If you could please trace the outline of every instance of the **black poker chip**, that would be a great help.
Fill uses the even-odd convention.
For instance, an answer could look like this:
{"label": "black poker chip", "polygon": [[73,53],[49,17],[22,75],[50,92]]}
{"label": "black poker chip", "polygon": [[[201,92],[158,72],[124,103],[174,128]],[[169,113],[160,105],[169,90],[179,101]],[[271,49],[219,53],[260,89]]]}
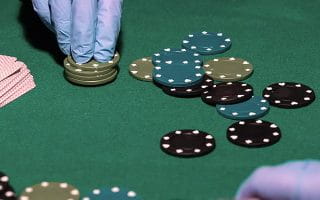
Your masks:
{"label": "black poker chip", "polygon": [[281,131],[279,127],[275,124],[267,121],[259,120],[246,120],[244,121],[240,121],[233,124],[228,128],[227,133],[227,137],[230,142],[237,145],[245,147],[266,147],[272,145],[276,143],[280,140],[281,136]]}
{"label": "black poker chip", "polygon": [[9,178],[5,173],[1,172],[0,172],[0,200],[17,200],[17,197],[15,191],[11,185],[9,183]]}
{"label": "black poker chip", "polygon": [[5,190],[6,191],[2,191],[0,194],[0,200],[16,200],[18,199],[16,194],[13,188],[9,185]]}
{"label": "black poker chip", "polygon": [[309,87],[300,83],[288,82],[282,82],[280,83],[275,83],[265,88],[263,92],[263,97],[268,100],[271,105],[282,108],[298,108],[306,106],[312,103],[315,99],[315,94],[313,90]]}
{"label": "black poker chip", "polygon": [[214,82],[213,79],[206,75],[204,75],[203,81],[195,85],[188,87],[174,87],[162,86],[162,88],[163,92],[171,96],[178,97],[182,97],[186,98],[191,97],[199,97],[203,91],[213,86]]}
{"label": "black poker chip", "polygon": [[213,151],[215,147],[215,140],[213,136],[205,132],[197,130],[186,129],[184,130],[178,130],[170,132],[162,137],[160,142],[160,146],[162,150],[166,153],[174,156],[183,157],[196,157],[205,155]]}
{"label": "black poker chip", "polygon": [[0,194],[1,194],[6,191],[9,186],[9,177],[5,174],[2,172],[0,172]]}
{"label": "black poker chip", "polygon": [[250,85],[246,83],[240,82],[226,82],[228,83],[223,83],[215,84],[211,87],[204,91],[201,95],[201,97],[202,101],[210,105],[223,104],[231,104],[243,102],[250,99],[253,95],[253,87]]}

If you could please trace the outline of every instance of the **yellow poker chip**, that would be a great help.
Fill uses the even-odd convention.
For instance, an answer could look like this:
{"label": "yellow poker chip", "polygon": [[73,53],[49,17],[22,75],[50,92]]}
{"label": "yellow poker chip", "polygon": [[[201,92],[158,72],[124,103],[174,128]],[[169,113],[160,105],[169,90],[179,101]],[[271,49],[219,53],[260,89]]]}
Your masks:
{"label": "yellow poker chip", "polygon": [[243,80],[247,79],[253,72],[253,65],[249,62],[243,59],[239,58],[229,57],[231,58],[225,57],[221,57],[223,58],[216,58],[205,63],[203,66],[207,75],[211,77],[213,80],[225,82],[231,82]]}
{"label": "yellow poker chip", "polygon": [[19,199],[20,200],[79,200],[80,198],[80,193],[78,189],[71,185],[67,183],[49,182],[42,182],[42,183],[29,187],[27,187],[21,195]]}
{"label": "yellow poker chip", "polygon": [[152,81],[152,74],[154,66],[152,62],[152,58],[150,57],[145,57],[147,58],[142,58],[134,61],[134,62],[130,64],[129,69],[130,74],[135,78],[139,80],[146,81]]}
{"label": "yellow poker chip", "polygon": [[67,57],[67,61],[74,67],[80,69],[84,71],[104,71],[108,69],[116,67],[120,61],[120,54],[117,52],[116,52],[112,60],[109,61],[105,63],[101,63],[94,60],[94,59],[88,62],[89,63],[82,64],[76,63],[70,55]]}

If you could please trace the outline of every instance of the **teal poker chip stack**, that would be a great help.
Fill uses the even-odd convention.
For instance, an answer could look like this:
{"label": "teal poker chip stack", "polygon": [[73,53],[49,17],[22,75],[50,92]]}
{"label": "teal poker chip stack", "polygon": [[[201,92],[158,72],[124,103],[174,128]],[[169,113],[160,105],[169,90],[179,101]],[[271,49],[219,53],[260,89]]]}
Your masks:
{"label": "teal poker chip stack", "polygon": [[219,54],[225,52],[231,48],[232,43],[230,38],[222,33],[213,32],[201,31],[203,32],[199,32],[191,34],[190,34],[183,40],[182,45],[185,48],[189,49],[202,55],[212,55]]}
{"label": "teal poker chip stack", "polygon": [[216,105],[216,108],[219,114],[226,118],[236,120],[244,120],[257,119],[262,117],[268,113],[270,107],[268,101],[262,97],[258,96],[254,96],[249,99],[249,100],[239,103],[235,104],[223,105]]}
{"label": "teal poker chip stack", "polygon": [[153,72],[153,80],[158,84],[170,87],[186,87],[195,85],[199,83],[203,80],[205,73],[202,64],[203,63],[199,54],[189,51],[185,49],[173,49],[169,48],[153,55],[152,61],[155,65]]}

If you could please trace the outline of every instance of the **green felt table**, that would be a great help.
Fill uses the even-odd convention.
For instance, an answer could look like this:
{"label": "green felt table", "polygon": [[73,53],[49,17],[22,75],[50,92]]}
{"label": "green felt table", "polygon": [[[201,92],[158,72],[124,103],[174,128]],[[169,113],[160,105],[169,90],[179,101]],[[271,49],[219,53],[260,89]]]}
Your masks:
{"label": "green felt table", "polygon": [[[316,101],[308,107],[291,110],[272,107],[270,112],[264,119],[276,123],[282,130],[282,138],[279,143],[268,148],[250,149],[235,146],[226,140],[226,128],[234,122],[218,115],[214,108],[203,103],[200,98],[186,99],[169,97],[151,83],[134,80],[128,72],[128,66],[133,60],[150,55],[162,48],[181,46],[181,41],[188,33],[203,30],[225,32],[232,38],[233,44],[231,50],[221,56],[243,57],[253,63],[255,70],[254,74],[246,81],[254,86],[256,96],[260,94],[264,87],[274,82],[285,81],[301,82],[310,86],[319,94],[320,60],[319,34],[320,1],[282,0],[259,1],[249,0],[240,1],[232,0],[184,0],[129,0],[124,2],[122,30],[119,41],[119,50],[122,57],[120,64],[120,73],[117,80],[109,85],[91,88],[72,85],[64,79],[62,63],[64,56],[60,54],[54,38],[39,21],[28,4],[17,0],[1,0],[0,5],[0,54],[15,56],[26,63],[34,76],[37,85],[36,89],[0,110],[0,170],[10,175],[12,183],[19,193],[26,187],[44,180],[68,182],[78,187],[83,195],[95,187],[116,185],[134,189],[143,199],[160,200],[209,200],[223,198],[232,198],[241,182],[257,167],[263,165],[270,165],[296,159],[319,159],[320,132],[318,127],[319,123],[320,104]],[[167,155],[160,150],[159,142],[162,135],[172,130],[185,128],[198,129],[212,133],[216,139],[217,147],[214,152],[204,157],[189,159],[181,159]]]}

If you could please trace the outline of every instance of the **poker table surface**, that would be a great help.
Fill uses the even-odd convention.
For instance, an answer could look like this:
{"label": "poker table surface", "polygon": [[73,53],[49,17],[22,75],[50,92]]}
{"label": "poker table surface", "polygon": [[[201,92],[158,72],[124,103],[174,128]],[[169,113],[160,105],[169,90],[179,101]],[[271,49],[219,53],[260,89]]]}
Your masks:
{"label": "poker table surface", "polygon": [[[0,54],[14,56],[26,63],[34,76],[37,88],[0,110],[0,169],[10,176],[12,184],[19,193],[26,187],[45,180],[50,181],[68,182],[78,187],[83,195],[97,187],[104,186],[118,186],[133,189],[142,199],[163,200],[197,200],[230,199],[235,195],[238,187],[253,170],[262,165],[273,165],[291,160],[312,159],[319,159],[320,132],[319,125],[320,105],[318,99],[310,106],[298,109],[283,109],[272,107],[268,115],[263,118],[276,124],[281,128],[282,137],[278,144],[265,148],[250,149],[232,145],[226,138],[226,130],[234,121],[223,118],[216,111],[214,107],[204,104],[200,98],[185,99],[168,96],[150,82],[137,81],[128,72],[128,66],[133,60],[151,55],[161,49],[169,47],[180,47],[182,39],[189,33],[205,30],[227,33],[234,43],[230,51],[214,57],[228,56],[244,58],[254,65],[255,72],[246,82],[254,87],[256,95],[261,95],[263,88],[272,83],[286,81],[301,82],[313,88],[316,94],[320,94],[319,83],[320,72],[319,41],[320,29],[318,25],[320,1],[282,0],[257,1],[215,0],[147,0],[125,1],[123,7],[122,29],[117,47],[121,55],[120,72],[116,82],[100,87],[84,87],[72,85],[64,79],[62,63],[64,56],[60,53],[54,37],[41,23],[33,11],[29,1],[3,0],[0,4]],[[169,156],[160,150],[160,139],[165,133],[179,129],[199,129],[213,134],[217,145],[215,151],[204,157],[186,159]],[[214,58],[210,56],[204,59]]]}

